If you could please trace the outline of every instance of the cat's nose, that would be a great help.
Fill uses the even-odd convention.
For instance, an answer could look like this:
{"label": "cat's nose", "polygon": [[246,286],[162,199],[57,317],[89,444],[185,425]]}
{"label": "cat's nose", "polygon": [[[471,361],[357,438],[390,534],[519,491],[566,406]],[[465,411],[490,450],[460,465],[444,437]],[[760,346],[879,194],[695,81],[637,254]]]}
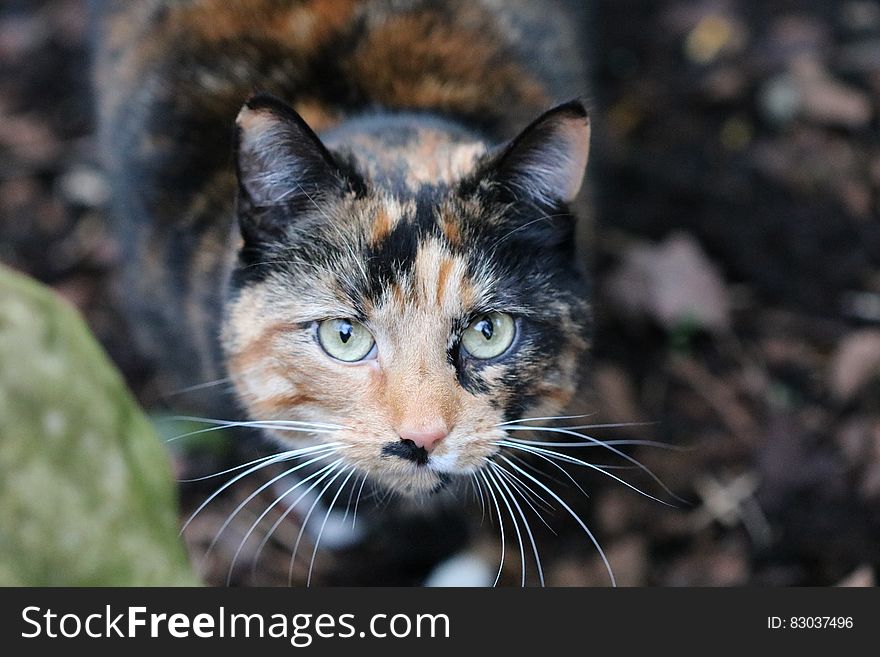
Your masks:
{"label": "cat's nose", "polygon": [[438,421],[427,425],[411,426],[404,425],[398,430],[398,434],[401,440],[410,441],[419,447],[429,452],[433,450],[437,444],[445,438],[449,434],[449,429],[444,422]]}

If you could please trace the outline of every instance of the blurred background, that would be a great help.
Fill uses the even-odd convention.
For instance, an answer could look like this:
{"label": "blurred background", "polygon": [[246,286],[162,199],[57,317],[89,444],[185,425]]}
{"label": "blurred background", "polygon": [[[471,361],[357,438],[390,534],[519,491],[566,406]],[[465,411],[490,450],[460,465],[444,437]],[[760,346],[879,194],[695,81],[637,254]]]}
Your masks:
{"label": "blurred background", "polygon": [[[680,452],[641,446],[631,452],[686,501],[671,510],[605,479],[588,479],[591,497],[581,508],[605,548],[621,585],[875,585],[880,563],[880,113],[880,2],[872,0],[727,1],[721,0],[594,0],[591,105],[596,134],[591,158],[591,190],[598,216],[589,263],[595,275],[597,330],[589,373],[596,421],[651,423],[602,433],[603,438],[639,437],[687,448]],[[140,400],[153,409],[163,396],[149,385],[149,366],[129,350],[126,323],[114,304],[119,254],[105,216],[109,192],[95,153],[84,0],[4,1],[0,7],[0,261],[49,285],[79,309]],[[563,514],[544,556],[548,585],[608,584],[601,561]],[[223,461],[224,455],[173,451],[178,476],[190,471],[193,459]],[[195,555],[213,532],[196,528],[186,536]],[[184,510],[204,499],[204,489],[181,490]],[[221,522],[229,506],[214,510]]]}

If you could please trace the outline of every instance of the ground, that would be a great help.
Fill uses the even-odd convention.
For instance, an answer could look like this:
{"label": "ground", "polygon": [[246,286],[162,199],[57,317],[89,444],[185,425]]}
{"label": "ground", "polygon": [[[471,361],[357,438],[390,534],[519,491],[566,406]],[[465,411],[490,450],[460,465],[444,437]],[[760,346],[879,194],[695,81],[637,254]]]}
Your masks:
{"label": "ground", "polygon": [[[676,505],[669,508],[600,477],[584,478],[592,497],[581,507],[624,585],[818,585],[874,583],[880,562],[880,150],[880,2],[857,0],[788,2],[599,0],[594,3],[592,107],[594,140],[589,184],[599,219],[591,241],[597,326],[589,373],[594,422],[647,423],[601,431],[602,439],[651,439],[679,449],[639,446],[630,451],[684,501],[676,502],[650,479],[622,470],[621,475]],[[0,10],[0,259],[50,285],[79,308],[140,398],[148,400],[143,364],[133,357],[113,297],[119,254],[105,216],[108,191],[95,154],[83,0],[7,1]],[[549,584],[607,584],[600,561],[575,525],[558,512],[550,522],[560,532],[545,562]],[[184,489],[184,507],[193,508],[195,491]]]}

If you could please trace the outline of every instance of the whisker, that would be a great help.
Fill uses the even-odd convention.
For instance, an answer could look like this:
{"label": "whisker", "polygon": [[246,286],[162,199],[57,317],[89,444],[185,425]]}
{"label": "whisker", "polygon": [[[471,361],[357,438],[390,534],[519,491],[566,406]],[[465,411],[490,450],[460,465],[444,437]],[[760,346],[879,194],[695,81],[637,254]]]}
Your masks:
{"label": "whisker", "polygon": [[[225,377],[209,381],[194,384],[186,387],[180,388],[164,394],[164,396],[171,397],[187,393],[212,387],[226,383],[231,384],[235,381],[262,370],[262,364],[258,364],[250,367],[244,368],[237,372],[229,374]],[[273,263],[263,263],[267,265]],[[230,385],[230,390],[234,387]]]}
{"label": "whisker", "polygon": [[544,477],[553,483],[565,487],[569,485],[561,479],[534,465],[518,454],[510,454],[509,456],[515,460],[523,466],[539,476]]}
{"label": "whisker", "polygon": [[[562,447],[583,448],[601,448],[609,445],[614,446],[649,446],[672,451],[685,452],[692,451],[692,447],[672,445],[656,441],[633,439],[621,439],[603,440],[595,439],[599,442],[554,442],[538,440],[516,439],[519,443]],[[507,427],[506,430],[522,430],[535,429],[535,427]]]}
{"label": "whisker", "polygon": [[192,483],[202,481],[224,475],[247,467],[254,464],[269,460],[276,457],[278,455],[273,454],[256,459],[251,461],[216,473],[195,478],[183,479],[179,479],[177,483]]}
{"label": "whisker", "polygon": [[589,414],[572,415],[562,416],[547,416],[537,417],[521,418],[507,421],[496,424],[495,427],[502,427],[513,424],[517,424],[521,422],[532,421],[554,420],[575,419],[589,417],[596,414],[594,412]]}
{"label": "whisker", "polygon": [[470,475],[470,479],[475,498],[479,501],[481,512],[481,522],[480,520],[481,527],[485,519],[486,510],[483,492],[476,474],[472,472]]}
{"label": "whisker", "polygon": [[[568,425],[553,427],[551,428],[572,430],[579,429],[596,429],[619,428],[641,427],[648,426],[657,426],[660,422],[627,422],[623,423],[598,423],[594,424]],[[535,429],[541,428],[528,425],[509,424],[508,426],[517,426],[520,428],[526,429],[530,428]]]}
{"label": "whisker", "polygon": [[[333,473],[344,460],[340,458],[305,478],[287,490],[274,501],[260,516],[250,528],[246,537],[253,531],[266,514],[298,487],[314,478],[319,477],[308,488],[299,495],[296,500],[287,506],[284,512],[272,525],[259,544],[254,556],[252,571],[256,568],[259,558],[272,535],[280,525],[290,514],[299,502],[323,481]],[[244,545],[242,541],[233,561],[233,567],[237,557]]]}
{"label": "whisker", "polygon": [[[177,483],[193,483],[209,479],[240,470],[256,463],[269,460],[275,458],[278,454],[274,454],[265,456],[240,465],[235,466],[219,472],[194,478],[184,479],[179,479]],[[343,443],[325,443],[327,444],[314,445],[294,450],[283,452],[289,456],[286,460],[294,460],[311,454],[323,447],[330,447],[341,446]]]}
{"label": "whisker", "polygon": [[356,498],[355,503],[354,509],[352,517],[352,530],[354,530],[356,523],[358,508],[362,493],[368,477],[367,473],[365,472]]}
{"label": "whisker", "polygon": [[[343,459],[338,459],[299,481],[285,491],[279,496],[268,506],[263,511],[251,525],[248,529],[232,556],[232,561],[229,566],[229,570],[226,576],[227,587],[232,580],[232,574],[235,570],[235,564],[238,563],[238,558],[254,531],[268,514],[275,506],[299,487],[326,472],[332,469],[340,463]],[[261,549],[256,552],[251,569],[251,577],[255,573],[262,549],[262,542]],[[309,491],[305,491],[291,506],[295,507],[297,504]],[[274,532],[275,526],[272,527]]]}
{"label": "whisker", "polygon": [[325,528],[333,508],[340,494],[347,484],[349,480],[356,471],[354,466],[351,466],[350,472],[345,478],[331,501],[320,528],[313,548],[308,571],[306,586],[310,587],[314,563],[321,539]]}
{"label": "whisker", "polygon": [[348,466],[341,469],[326,483],[313,502],[302,523],[291,555],[288,576],[288,586],[292,586],[293,571],[295,560],[299,545],[304,534],[305,529],[311,516],[324,494],[338,477],[348,469],[354,466]]}
{"label": "whisker", "polygon": [[[524,448],[521,451],[537,456],[552,465],[563,473],[578,489],[584,496],[589,498],[590,496],[574,478],[571,474],[559,465],[550,459],[536,451]],[[517,441],[511,438],[496,442],[492,444],[503,447],[513,447],[514,444],[521,444]]]}
{"label": "whisker", "polygon": [[228,420],[191,416],[169,416],[168,420],[196,422],[213,425],[232,426],[257,426],[262,425],[295,426],[301,426],[334,429],[346,429],[351,428],[346,426],[333,423],[300,421],[292,420],[256,420],[244,421]]}
{"label": "whisker", "polygon": [[558,214],[545,214],[530,221],[511,230],[496,240],[489,248],[490,251],[494,251],[500,243],[504,241],[514,234],[536,223],[558,217],[565,216],[567,215],[556,213]]}
{"label": "whisker", "polygon": [[616,580],[610,565],[604,552],[594,535],[583,521],[562,498],[541,482],[507,458],[503,454],[499,454],[499,457],[508,463],[511,467],[543,489],[552,497],[563,506],[564,509],[572,516],[585,532],[598,551],[608,573],[611,581],[612,586],[616,586]]}
{"label": "whisker", "polygon": [[348,498],[344,515],[342,519],[342,524],[346,521],[351,510],[351,505],[354,498],[354,494],[357,487],[357,478],[351,488]]}
{"label": "whisker", "polygon": [[311,434],[332,434],[337,432],[337,430],[331,430],[321,427],[312,428],[307,426],[297,427],[254,422],[233,422],[192,431],[169,438],[165,442],[173,442],[184,438],[226,429],[241,427],[254,428],[273,429],[282,431],[299,432]]}
{"label": "whisker", "polygon": [[500,507],[497,500],[495,493],[488,481],[484,470],[480,470],[479,473],[486,485],[487,490],[493,501],[499,521],[499,525],[501,542],[501,555],[497,574],[492,587],[496,587],[500,579],[503,568],[505,556],[505,536],[503,519],[501,515]]}
{"label": "whisker", "polygon": [[551,513],[555,510],[549,502],[548,502],[524,482],[523,482],[514,474],[502,468],[495,463],[505,477],[509,478],[510,482],[519,492],[525,502],[532,510],[549,530],[555,535],[555,531],[544,518],[536,504],[543,506],[545,511]]}
{"label": "whisker", "polygon": [[[524,467],[529,469],[534,473],[547,477],[554,483],[563,486],[567,486],[567,484],[561,480],[550,476],[545,472],[538,468],[530,464],[527,460],[515,453],[512,453],[508,455]],[[548,511],[552,511],[552,506],[545,499],[538,495],[530,488],[530,494],[535,503],[543,507]]]}
{"label": "whisker", "polygon": [[[490,462],[490,464],[497,474],[495,479],[502,484],[507,491],[511,501],[515,505],[529,538],[535,560],[541,588],[545,586],[544,575],[538,549],[532,532],[526,516],[507,482],[499,475],[506,472],[499,465],[494,462]],[[525,565],[523,565],[523,572],[525,576]],[[523,495],[523,499],[528,503],[528,501]],[[523,577],[523,586],[525,583],[525,577]],[[525,564],[524,559],[523,555],[523,564]]]}
{"label": "whisker", "polygon": [[[218,488],[192,513],[184,523],[178,535],[183,534],[189,525],[200,512],[212,501],[220,494],[238,481],[250,474],[275,463],[281,462],[287,459],[292,455],[302,453],[302,450],[290,451],[282,452],[266,460],[265,460],[237,475]],[[318,450],[326,447],[326,445],[304,448]]]}
{"label": "whisker", "polygon": [[176,396],[212,387],[227,383],[232,383],[233,378],[229,376],[222,378],[185,387],[166,393],[165,396],[170,397]]}
{"label": "whisker", "polygon": [[231,512],[224,521],[206,550],[201,559],[199,570],[201,570],[201,565],[213,550],[223,533],[246,505],[264,490],[269,487],[277,481],[287,476],[296,471],[334,454],[339,450],[336,448],[328,448],[328,451],[319,455],[318,456],[285,471],[266,482],[256,489]]}
{"label": "whisker", "polygon": [[[686,502],[673,493],[660,479],[656,474],[636,459],[615,447],[586,434],[579,433],[565,429],[546,427],[542,427],[540,431],[544,431],[575,436],[603,446],[607,449],[636,466],[651,477],[666,492],[671,496],[684,504]],[[520,442],[518,439],[510,438],[508,440]],[[511,427],[506,430],[517,430]]]}
{"label": "whisker", "polygon": [[386,503],[389,503],[392,498],[394,492],[391,488],[384,490],[378,490],[374,489],[373,492],[374,496],[379,496],[375,504],[377,508],[382,509]]}
{"label": "whisker", "polygon": [[[525,587],[526,577],[526,567],[524,546],[520,529],[512,508],[498,481],[498,475],[495,474],[493,469],[490,467],[486,474],[493,483],[499,495],[507,510],[512,522],[516,534],[519,547],[521,564],[521,587]],[[493,464],[490,460],[490,466]]]}
{"label": "whisker", "polygon": [[514,443],[506,443],[505,441],[504,446],[513,449],[517,449],[540,456],[542,455],[550,459],[556,459],[565,462],[585,467],[601,473],[652,500],[671,507],[675,508],[675,505],[654,496],[640,489],[636,486],[617,476],[603,468],[595,464],[584,461],[571,456],[535,447],[528,447]]}

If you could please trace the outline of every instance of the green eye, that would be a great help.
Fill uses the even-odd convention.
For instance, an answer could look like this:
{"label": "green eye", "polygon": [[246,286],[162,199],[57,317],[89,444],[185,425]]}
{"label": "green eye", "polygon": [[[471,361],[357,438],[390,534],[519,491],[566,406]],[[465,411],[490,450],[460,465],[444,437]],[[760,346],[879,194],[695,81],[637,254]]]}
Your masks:
{"label": "green eye", "polygon": [[515,324],[512,317],[503,313],[493,312],[480,316],[468,325],[461,337],[461,344],[471,356],[480,359],[488,359],[496,357],[504,353],[511,345],[515,336]]}
{"label": "green eye", "polygon": [[319,322],[317,330],[318,340],[325,352],[333,358],[346,362],[355,362],[363,360],[370,355],[375,343],[374,338],[366,328],[357,321],[345,319],[332,319]]}

